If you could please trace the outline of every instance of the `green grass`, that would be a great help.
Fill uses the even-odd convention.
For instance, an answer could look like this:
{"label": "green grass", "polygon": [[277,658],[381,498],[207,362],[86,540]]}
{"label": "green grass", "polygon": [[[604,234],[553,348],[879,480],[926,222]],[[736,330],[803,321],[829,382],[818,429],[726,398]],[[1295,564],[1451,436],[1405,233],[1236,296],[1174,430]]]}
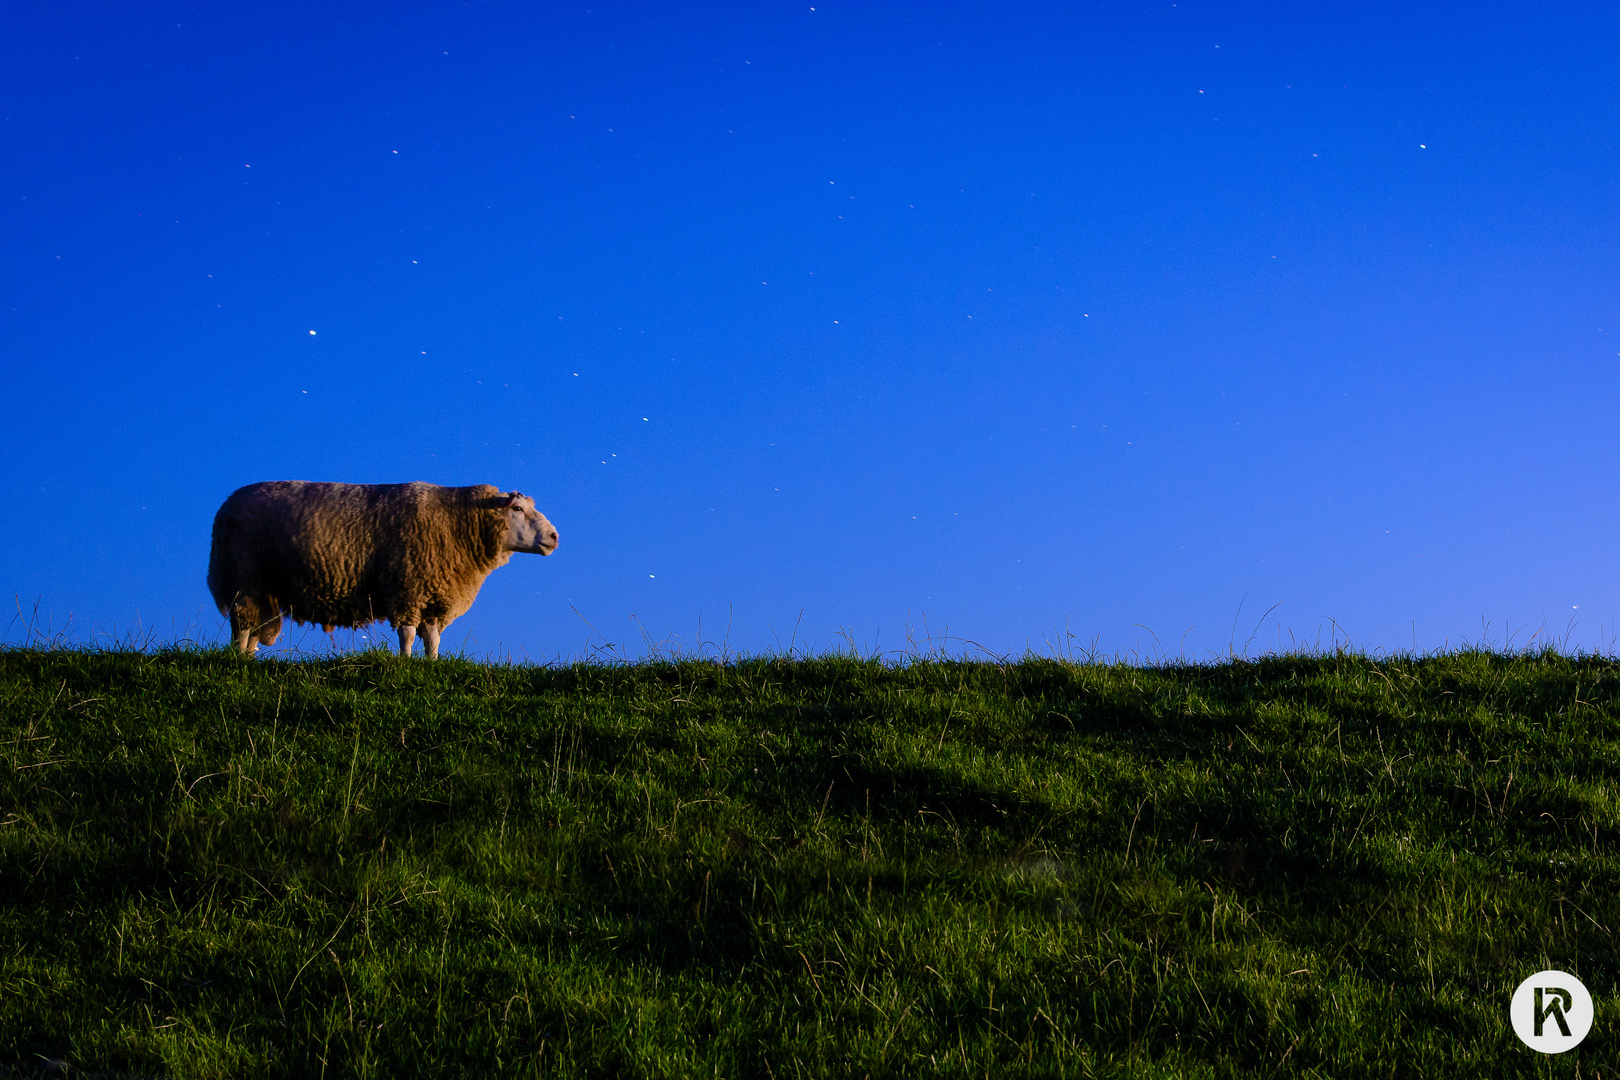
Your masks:
{"label": "green grass", "polygon": [[[306,662],[246,661],[219,651],[134,652],[0,650],[0,1064],[32,1076],[49,1057],[83,1070],[150,1076],[1278,1076],[1616,1076],[1620,1003],[1614,927],[1620,926],[1620,665],[1608,658],[1475,652],[1378,660],[1347,654],[1166,666],[925,660],[897,666],[849,657],[536,668],[360,655]],[[1594,994],[1598,1022],[1577,1051],[1548,1058],[1522,1047],[1507,1024],[1506,1002],[1520,979],[1547,966],[1575,972]]]}

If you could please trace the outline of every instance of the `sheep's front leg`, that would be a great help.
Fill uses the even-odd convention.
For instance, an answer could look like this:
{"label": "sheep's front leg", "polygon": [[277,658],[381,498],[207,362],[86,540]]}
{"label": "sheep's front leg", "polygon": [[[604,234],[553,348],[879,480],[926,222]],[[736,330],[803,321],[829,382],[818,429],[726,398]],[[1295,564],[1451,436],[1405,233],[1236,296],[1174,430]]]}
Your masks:
{"label": "sheep's front leg", "polygon": [[424,622],[421,627],[426,647],[426,657],[431,658],[437,658],[439,650],[440,636],[440,625],[436,622]]}
{"label": "sheep's front leg", "polygon": [[397,629],[401,657],[411,657],[416,634],[416,627],[404,624]]}

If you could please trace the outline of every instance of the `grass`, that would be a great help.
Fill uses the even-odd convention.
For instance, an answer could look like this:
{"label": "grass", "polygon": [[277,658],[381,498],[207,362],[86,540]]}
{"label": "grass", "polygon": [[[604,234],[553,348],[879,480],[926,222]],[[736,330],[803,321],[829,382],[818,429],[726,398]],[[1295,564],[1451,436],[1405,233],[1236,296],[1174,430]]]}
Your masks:
{"label": "grass", "polygon": [[[1620,904],[1620,663],[1604,657],[1473,652],[1376,660],[1348,653],[1167,666],[922,660],[899,666],[850,657],[540,667],[409,661],[374,652],[308,662],[244,661],[224,651],[0,650],[0,1070],[36,1076],[50,1059],[83,1071],[146,1076],[1187,1076],[1615,1076]],[[1521,978],[1549,966],[1574,972],[1594,994],[1598,1021],[1580,1049],[1549,1058],[1522,1047],[1507,1024],[1506,1003]]]}

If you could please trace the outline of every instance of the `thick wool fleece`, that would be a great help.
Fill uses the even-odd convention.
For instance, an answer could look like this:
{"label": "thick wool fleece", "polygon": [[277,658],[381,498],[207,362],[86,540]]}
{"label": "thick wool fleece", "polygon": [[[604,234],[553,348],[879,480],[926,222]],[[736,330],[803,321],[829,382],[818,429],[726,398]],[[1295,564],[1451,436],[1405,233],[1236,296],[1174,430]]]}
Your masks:
{"label": "thick wool fleece", "polygon": [[248,630],[265,645],[275,641],[283,610],[296,621],[355,628],[385,618],[396,628],[436,621],[441,629],[470,608],[485,578],[511,558],[502,543],[506,528],[502,492],[490,485],[449,488],[419,482],[385,485],[277,481],[249,485],[234,492],[220,508],[214,521],[208,585],[219,609],[232,617],[233,631]]}

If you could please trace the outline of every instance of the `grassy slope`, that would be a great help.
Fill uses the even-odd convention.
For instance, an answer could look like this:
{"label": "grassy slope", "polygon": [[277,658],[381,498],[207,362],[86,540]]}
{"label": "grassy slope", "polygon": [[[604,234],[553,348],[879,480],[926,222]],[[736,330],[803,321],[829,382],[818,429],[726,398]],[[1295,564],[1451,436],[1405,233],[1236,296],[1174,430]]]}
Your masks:
{"label": "grassy slope", "polygon": [[[1366,1076],[1615,1075],[1620,864],[1620,666],[1610,660],[1469,653],[1386,662],[1346,655],[1179,667],[919,662],[901,669],[849,658],[540,669],[360,656],[308,663],[244,662],[224,653],[131,653],[0,651],[0,1064],[62,1055],[79,1067],[181,1076],[328,1075],[922,1075]],[[1550,1059],[1522,1048],[1506,1024],[1506,1002],[1518,980],[1545,966],[1576,972],[1598,1000],[1599,1021],[1579,1051]]]}

